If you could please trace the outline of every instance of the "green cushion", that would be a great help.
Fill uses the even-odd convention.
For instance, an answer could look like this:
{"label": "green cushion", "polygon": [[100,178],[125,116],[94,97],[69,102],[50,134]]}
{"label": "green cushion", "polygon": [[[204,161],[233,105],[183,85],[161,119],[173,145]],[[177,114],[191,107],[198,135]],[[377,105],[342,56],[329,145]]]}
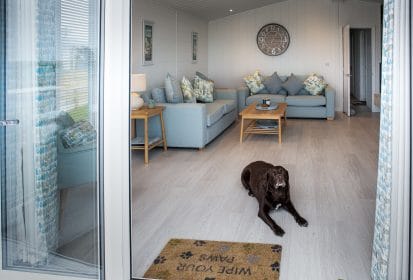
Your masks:
{"label": "green cushion", "polygon": [[75,123],[71,126],[61,131],[60,134],[63,146],[66,148],[73,148],[82,146],[90,144],[96,142],[96,132],[92,125],[87,121],[80,121]]}
{"label": "green cushion", "polygon": [[213,101],[214,84],[212,81],[208,80],[204,80],[199,77],[200,76],[195,76],[194,81],[194,92],[196,99],[197,100],[201,102],[208,103],[214,102]]}
{"label": "green cushion", "polygon": [[192,85],[190,81],[184,76],[183,77],[181,83],[181,87],[183,95],[184,102],[187,103],[196,103],[196,99],[194,90]]}
{"label": "green cushion", "polygon": [[254,73],[243,78],[252,95],[258,93],[264,89],[266,88],[262,82],[262,78],[260,73],[258,72],[260,71],[255,71]]}
{"label": "green cushion", "polygon": [[321,76],[317,76],[316,74],[311,74],[304,82],[305,88],[310,94],[314,95],[318,95],[322,93],[327,86],[327,84]]}

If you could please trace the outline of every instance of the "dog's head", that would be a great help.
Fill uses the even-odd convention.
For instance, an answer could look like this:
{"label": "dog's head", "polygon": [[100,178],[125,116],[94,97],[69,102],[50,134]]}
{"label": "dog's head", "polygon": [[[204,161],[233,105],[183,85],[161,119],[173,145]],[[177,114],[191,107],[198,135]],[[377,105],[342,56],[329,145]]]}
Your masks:
{"label": "dog's head", "polygon": [[266,174],[267,178],[268,189],[271,190],[271,189],[276,190],[282,189],[287,187],[289,182],[288,183],[289,179],[288,171],[282,167],[277,166],[268,170]]}

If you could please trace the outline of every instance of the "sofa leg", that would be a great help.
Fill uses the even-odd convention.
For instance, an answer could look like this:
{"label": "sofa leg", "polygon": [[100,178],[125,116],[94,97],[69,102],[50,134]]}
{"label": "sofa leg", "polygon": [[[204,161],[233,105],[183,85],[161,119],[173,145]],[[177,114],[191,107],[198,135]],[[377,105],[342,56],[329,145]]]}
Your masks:
{"label": "sofa leg", "polygon": [[334,117],[327,117],[327,120],[331,121],[334,120]]}

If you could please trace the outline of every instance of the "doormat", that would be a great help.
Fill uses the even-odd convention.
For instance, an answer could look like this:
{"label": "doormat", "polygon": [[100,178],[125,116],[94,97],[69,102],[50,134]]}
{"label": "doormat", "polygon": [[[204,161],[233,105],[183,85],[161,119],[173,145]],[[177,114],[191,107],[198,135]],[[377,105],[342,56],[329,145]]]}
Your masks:
{"label": "doormat", "polygon": [[280,271],[281,252],[282,248],[280,245],[270,244],[242,243],[181,239],[171,239],[144,275],[145,278],[153,279],[172,280],[236,280],[245,279],[278,280]]}

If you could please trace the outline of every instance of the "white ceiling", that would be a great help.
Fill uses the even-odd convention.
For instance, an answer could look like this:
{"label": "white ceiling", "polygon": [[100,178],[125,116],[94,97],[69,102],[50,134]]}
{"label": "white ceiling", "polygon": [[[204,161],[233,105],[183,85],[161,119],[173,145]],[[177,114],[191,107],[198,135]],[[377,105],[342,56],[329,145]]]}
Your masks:
{"label": "white ceiling", "polygon": [[288,1],[286,0],[158,0],[161,2],[178,9],[184,11],[202,18],[207,20],[211,20],[221,18],[227,16],[231,14],[229,11],[231,9],[233,10],[232,14],[239,13],[249,10],[265,6],[278,2]]}
{"label": "white ceiling", "polygon": [[[279,2],[288,1],[286,0],[160,0],[158,1],[164,3],[167,5],[194,15],[207,20],[212,20],[224,17],[229,15],[234,14],[240,13],[245,11],[262,7],[275,3]],[[384,0],[360,0],[358,1],[373,2],[378,2],[380,3]],[[339,1],[343,2],[348,0],[331,0],[334,1]],[[231,8],[234,12],[228,12]]]}

